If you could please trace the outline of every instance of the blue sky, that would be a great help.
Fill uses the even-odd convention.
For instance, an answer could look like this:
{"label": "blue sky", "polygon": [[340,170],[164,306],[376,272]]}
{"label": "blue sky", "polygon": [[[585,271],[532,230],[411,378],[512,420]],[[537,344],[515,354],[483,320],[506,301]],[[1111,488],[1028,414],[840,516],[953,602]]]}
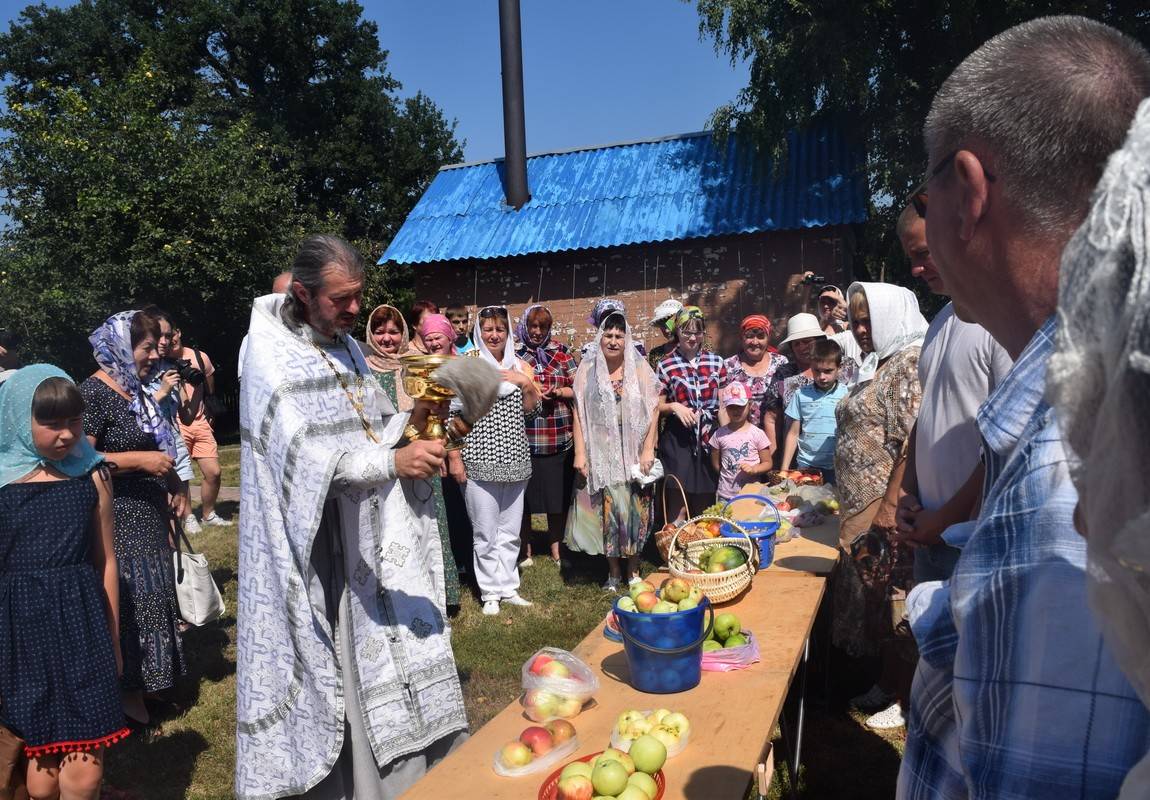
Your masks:
{"label": "blue sky", "polygon": [[[714,108],[735,97],[748,78],[747,64],[733,65],[698,36],[698,17],[694,5],[675,0],[522,0],[522,17],[528,152],[541,152],[702,130]],[[378,23],[382,47],[389,51],[389,70],[403,85],[403,94],[425,91],[458,125],[457,136],[466,142],[466,160],[488,159],[502,156],[502,122],[497,0],[363,0],[364,16]],[[0,0],[5,27],[28,3]]]}

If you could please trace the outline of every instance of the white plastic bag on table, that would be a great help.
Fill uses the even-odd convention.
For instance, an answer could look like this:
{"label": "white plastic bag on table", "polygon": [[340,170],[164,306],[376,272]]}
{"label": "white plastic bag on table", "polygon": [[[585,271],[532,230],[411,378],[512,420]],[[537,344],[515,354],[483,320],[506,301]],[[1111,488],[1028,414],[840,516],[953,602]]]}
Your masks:
{"label": "white plastic bag on table", "polygon": [[559,746],[554,748],[542,756],[534,759],[523,767],[508,767],[502,764],[500,758],[502,748],[495,753],[492,765],[493,771],[497,774],[504,777],[520,777],[553,768],[575,754],[579,748],[579,739],[576,735]]}
{"label": "white plastic bag on table", "polygon": [[744,645],[707,651],[702,653],[702,670],[724,672],[746,669],[751,665],[760,661],[761,656],[757,639],[751,631],[741,631],[747,636],[748,642]]}
{"label": "white plastic bag on table", "polygon": [[[612,729],[611,740],[611,747],[625,753],[629,753],[629,750],[634,740],[625,737],[620,734],[616,725]],[[688,746],[690,738],[690,727],[686,733],[682,734],[678,745],[673,747],[667,747],[667,757],[670,758],[682,753]],[[640,712],[646,718],[655,712],[653,710],[644,710]]]}
{"label": "white plastic bag on table", "polygon": [[[578,700],[582,703],[592,698],[599,688],[598,678],[586,664],[568,651],[557,648],[545,647],[533,654],[523,665],[521,671],[522,687],[525,692],[539,690]],[[558,677],[536,674],[531,671],[532,665],[541,657],[562,664],[569,673],[567,677]]]}

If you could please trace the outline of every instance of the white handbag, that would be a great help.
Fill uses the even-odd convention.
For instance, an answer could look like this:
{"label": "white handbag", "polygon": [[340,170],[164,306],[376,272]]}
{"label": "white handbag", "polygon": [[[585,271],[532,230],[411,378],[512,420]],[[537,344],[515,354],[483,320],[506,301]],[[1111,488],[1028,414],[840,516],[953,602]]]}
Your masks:
{"label": "white handbag", "polygon": [[[183,531],[182,526],[177,523],[176,549],[173,553],[173,561],[176,595],[181,618],[190,625],[201,626],[216,620],[224,614],[226,607],[221,593],[212,576],[207,559],[203,554],[191,552],[191,545]],[[180,546],[181,539],[187,548],[187,552],[182,552]]]}

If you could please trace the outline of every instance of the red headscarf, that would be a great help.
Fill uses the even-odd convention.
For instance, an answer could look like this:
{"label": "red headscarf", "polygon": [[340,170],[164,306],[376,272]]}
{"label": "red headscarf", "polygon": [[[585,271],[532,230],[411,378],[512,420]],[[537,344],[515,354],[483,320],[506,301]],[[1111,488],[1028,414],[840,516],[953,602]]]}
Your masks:
{"label": "red headscarf", "polygon": [[766,316],[759,314],[752,314],[744,318],[740,325],[740,331],[744,334],[747,330],[754,329],[760,329],[764,330],[768,341],[768,352],[774,353],[778,350],[769,344],[772,327],[770,321]]}

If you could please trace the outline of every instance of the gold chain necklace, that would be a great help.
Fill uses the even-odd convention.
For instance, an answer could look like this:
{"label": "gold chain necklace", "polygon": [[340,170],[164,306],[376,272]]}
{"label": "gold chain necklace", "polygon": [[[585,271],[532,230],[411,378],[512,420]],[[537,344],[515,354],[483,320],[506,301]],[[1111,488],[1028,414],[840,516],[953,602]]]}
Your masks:
{"label": "gold chain necklace", "polygon": [[358,398],[353,394],[344,375],[339,369],[326,351],[305,334],[305,338],[321,355],[336,377],[349,401],[359,417],[365,433],[372,442],[379,443],[379,439],[373,430],[365,412],[365,399],[366,395],[363,376],[356,363],[345,338],[343,342],[356,375],[357,382]]}

